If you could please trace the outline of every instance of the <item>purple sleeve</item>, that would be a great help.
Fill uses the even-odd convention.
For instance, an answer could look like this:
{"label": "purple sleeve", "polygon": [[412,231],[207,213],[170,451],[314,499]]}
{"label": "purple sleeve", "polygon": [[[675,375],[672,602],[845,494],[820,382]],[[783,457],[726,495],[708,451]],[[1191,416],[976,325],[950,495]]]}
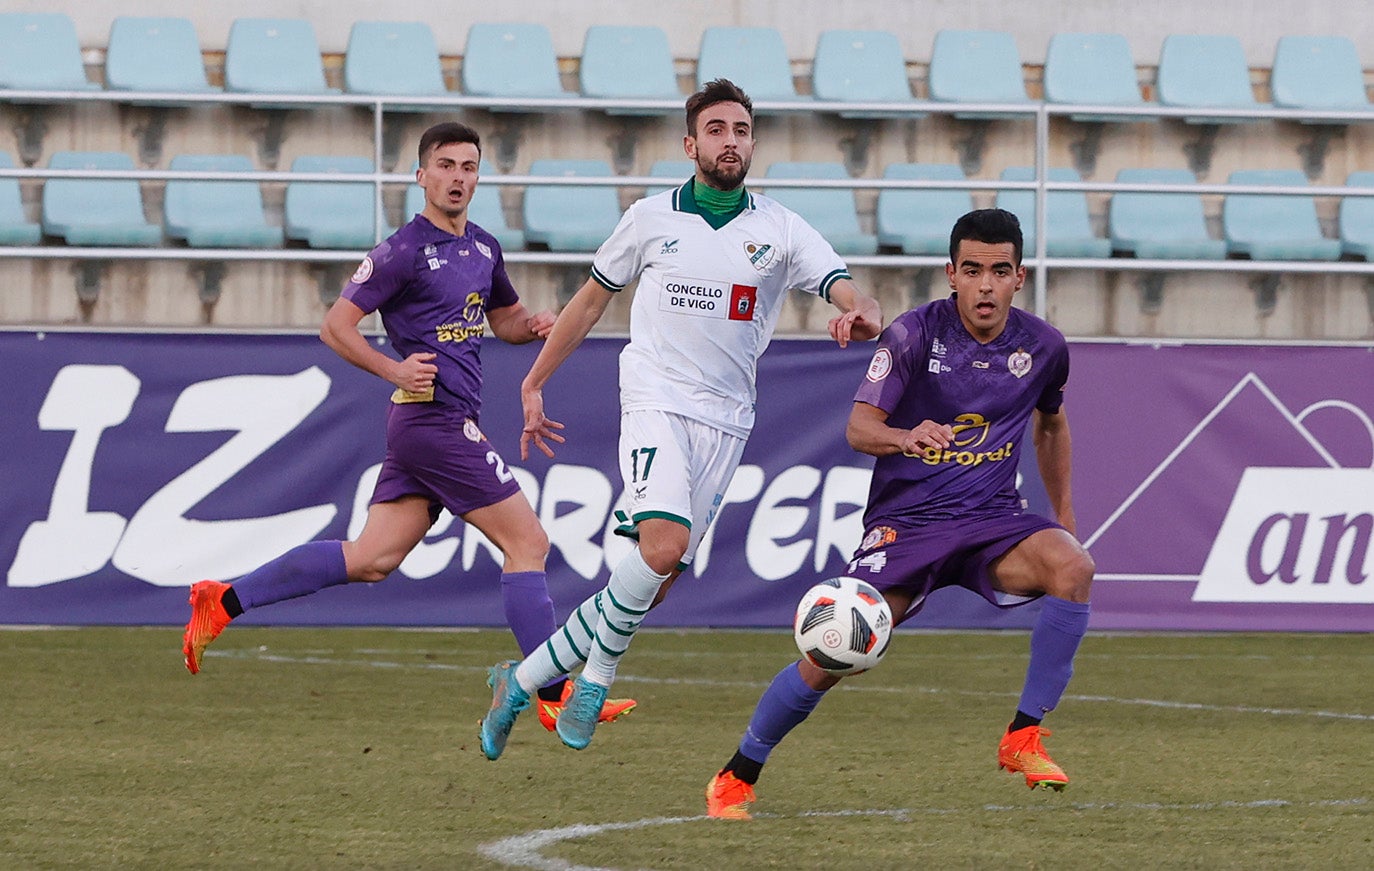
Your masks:
{"label": "purple sleeve", "polygon": [[1043,413],[1050,414],[1058,413],[1063,401],[1063,393],[1069,374],[1069,355],[1067,345],[1061,336],[1056,336],[1058,342],[1050,375],[1036,404],[1036,408]]}
{"label": "purple sleeve", "polygon": [[520,301],[506,270],[503,253],[498,243],[492,238],[491,243],[494,251],[493,268],[491,283],[491,290],[486,309],[488,311],[514,305]]}
{"label": "purple sleeve", "polygon": [[878,339],[878,346],[853,401],[872,405],[890,414],[895,410],[913,377],[918,360],[918,350],[922,347],[920,321],[898,317],[885,329]]}
{"label": "purple sleeve", "polygon": [[392,246],[391,239],[382,242],[365,257],[341,292],[341,296],[351,302],[367,314],[375,311],[404,287],[411,275],[411,271],[404,255],[408,248]]}

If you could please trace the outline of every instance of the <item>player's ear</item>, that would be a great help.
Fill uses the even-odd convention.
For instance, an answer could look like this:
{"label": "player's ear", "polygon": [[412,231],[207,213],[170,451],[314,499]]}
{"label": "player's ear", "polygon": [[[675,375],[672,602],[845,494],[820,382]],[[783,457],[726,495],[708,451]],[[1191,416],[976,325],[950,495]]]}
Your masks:
{"label": "player's ear", "polygon": [[687,157],[693,160],[697,158],[696,151],[696,145],[695,138],[689,135],[684,136],[683,143],[684,151]]}

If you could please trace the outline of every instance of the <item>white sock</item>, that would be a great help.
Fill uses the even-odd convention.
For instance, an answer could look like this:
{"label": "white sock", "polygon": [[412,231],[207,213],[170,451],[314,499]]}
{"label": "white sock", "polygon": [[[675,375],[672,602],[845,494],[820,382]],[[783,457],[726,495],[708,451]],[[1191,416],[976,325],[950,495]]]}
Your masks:
{"label": "white sock", "polygon": [[647,613],[659,589],[669,576],[657,574],[645,562],[639,550],[635,549],[617,565],[600,597],[600,617],[595,628],[594,642],[591,646],[582,675],[586,680],[608,687],[613,683],[620,659],[628,647],[643,618]]}

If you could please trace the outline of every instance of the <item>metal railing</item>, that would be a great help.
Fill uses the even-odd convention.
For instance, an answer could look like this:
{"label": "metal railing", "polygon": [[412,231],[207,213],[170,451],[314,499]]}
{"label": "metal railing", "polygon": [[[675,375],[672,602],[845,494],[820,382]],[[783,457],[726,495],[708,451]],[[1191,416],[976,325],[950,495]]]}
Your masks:
{"label": "metal railing", "polygon": [[[1374,109],[1310,111],[1260,105],[1244,108],[1060,104],[1037,101],[1018,103],[960,103],[929,101],[836,102],[801,97],[796,100],[755,102],[756,115],[872,113],[892,118],[966,114],[1032,120],[1035,126],[1034,180],[1025,181],[753,178],[752,188],[836,188],[852,190],[932,189],[979,190],[1027,190],[1035,192],[1035,250],[1026,252],[1024,262],[1034,275],[1034,312],[1046,316],[1048,274],[1057,269],[1146,272],[1211,271],[1270,273],[1374,274],[1374,262],[1280,261],[1048,257],[1045,227],[1047,194],[1055,191],[1289,195],[1315,197],[1374,197],[1374,188],[1339,186],[1277,186],[1230,184],[1182,184],[1049,181],[1048,176],[1049,130],[1051,117],[1084,116],[1125,122],[1172,118],[1208,124],[1256,120],[1274,120],[1336,125],[1374,122]],[[142,181],[352,182],[373,184],[375,241],[381,241],[386,225],[382,197],[383,186],[414,183],[409,174],[383,172],[383,118],[389,106],[495,110],[509,112],[652,110],[671,117],[683,111],[682,101],[661,99],[608,99],[580,97],[504,99],[459,95],[335,95],[231,92],[204,94],[169,92],[0,90],[0,102],[28,106],[82,103],[116,103],[175,108],[200,104],[239,105],[272,110],[351,106],[368,109],[373,119],[373,173],[326,173],[275,171],[216,172],[206,171],[0,168],[0,179],[132,179]],[[363,251],[350,250],[271,248],[267,249],[154,247],[130,248],[47,245],[0,247],[0,259],[139,260],[355,262]],[[483,176],[482,184],[498,186],[665,187],[675,180],[648,176],[572,177],[505,174]],[[945,257],[881,254],[845,257],[849,265],[875,267],[944,267]],[[573,264],[591,263],[591,253],[511,251],[504,256],[508,263]]]}

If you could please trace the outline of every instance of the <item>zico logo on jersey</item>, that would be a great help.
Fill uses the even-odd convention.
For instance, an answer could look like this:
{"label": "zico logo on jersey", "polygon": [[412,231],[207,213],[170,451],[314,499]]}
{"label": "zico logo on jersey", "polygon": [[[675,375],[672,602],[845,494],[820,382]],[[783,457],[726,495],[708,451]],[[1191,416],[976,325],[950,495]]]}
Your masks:
{"label": "zico logo on jersey", "polygon": [[664,281],[662,294],[660,298],[660,310],[728,320],[753,321],[757,300],[757,287],[729,283],[707,279],[688,278],[673,276]]}

